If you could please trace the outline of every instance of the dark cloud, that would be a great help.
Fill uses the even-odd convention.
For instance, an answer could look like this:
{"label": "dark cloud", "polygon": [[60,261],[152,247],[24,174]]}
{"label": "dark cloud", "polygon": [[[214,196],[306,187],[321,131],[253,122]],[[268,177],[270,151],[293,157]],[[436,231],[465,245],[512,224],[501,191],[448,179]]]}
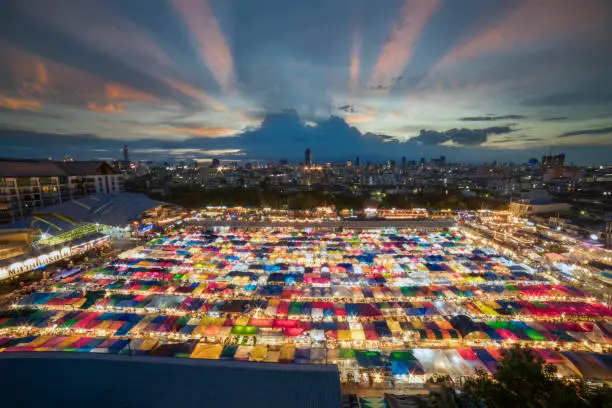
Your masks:
{"label": "dark cloud", "polygon": [[481,145],[487,141],[487,136],[491,134],[499,135],[511,133],[515,130],[508,126],[502,126],[500,127],[492,127],[481,129],[468,129],[464,128],[458,129],[457,128],[444,131],[426,130],[421,130],[417,137],[410,139],[411,142],[413,142],[424,145],[440,145],[447,142],[452,142],[458,145],[465,146],[476,146]]}
{"label": "dark cloud", "polygon": [[[357,156],[369,161],[379,161],[404,156],[410,159],[443,155],[454,161],[479,162],[497,160],[501,157],[508,161],[523,162],[532,157],[537,157],[547,152],[547,148],[504,149],[499,142],[500,148],[484,148],[468,143],[483,140],[484,130],[454,129],[443,132],[423,130],[420,135],[405,142],[400,142],[388,135],[369,133],[362,134],[339,117],[332,117],[319,122],[316,126],[307,126],[292,112],[281,113],[267,116],[261,126],[232,137],[210,138],[194,137],[183,140],[157,140],[149,139],[128,141],[131,157],[137,160],[144,159],[162,160],[173,159],[212,158],[250,160],[272,160],[287,159],[297,163],[303,159],[304,149],[311,148],[315,162],[343,160]],[[80,159],[120,159],[124,141],[103,139],[95,135],[83,134],[67,135],[31,132],[0,127],[0,149],[2,157],[25,158],[38,158],[51,156],[55,159],[61,159],[67,155]],[[571,155],[577,158],[576,162],[598,165],[608,163],[609,151],[598,146],[574,146]],[[452,137],[467,144],[470,148],[440,145]],[[437,143],[422,143],[425,138],[434,138]],[[45,151],[42,155],[37,146],[45,146]]]}
{"label": "dark cloud", "polygon": [[612,126],[608,127],[599,128],[591,129],[586,129],[573,131],[565,133],[562,134],[558,136],[560,138],[577,136],[586,135],[600,135],[611,134],[612,136]]}
{"label": "dark cloud", "polygon": [[512,120],[516,120],[525,119],[528,117],[521,115],[511,114],[509,115],[503,115],[499,116],[495,115],[490,115],[470,117],[465,117],[459,119],[462,121],[489,121]]}
{"label": "dark cloud", "polygon": [[457,144],[465,146],[474,146],[484,144],[487,140],[487,133],[483,130],[459,129],[452,129],[445,132],[451,141]]}
{"label": "dark cloud", "polygon": [[354,113],[355,111],[354,106],[352,105],[347,104],[345,105],[339,106],[338,109],[339,110],[341,111]]}
{"label": "dark cloud", "polygon": [[[542,138],[532,137],[521,136],[520,139],[521,142],[533,142],[540,141],[544,140]],[[506,144],[514,142],[516,142],[516,138],[509,138],[502,140],[493,141],[490,143],[497,144]]]}
{"label": "dark cloud", "polygon": [[404,76],[396,76],[398,77],[393,77],[390,84],[388,85],[384,85],[380,84],[369,87],[369,89],[377,91],[382,91],[394,89],[399,84],[403,77]]}
{"label": "dark cloud", "polygon": [[550,122],[551,121],[563,121],[568,119],[568,117],[564,116],[555,116],[551,117],[547,117],[542,119],[542,121]]}
{"label": "dark cloud", "polygon": [[487,134],[497,134],[495,135],[506,134],[511,133],[517,131],[509,126],[497,126],[493,127],[490,127],[479,130],[484,132]]}
{"label": "dark cloud", "polygon": [[[244,131],[236,136],[213,138],[193,137],[183,141],[150,139],[130,141],[128,146],[136,152],[160,154],[165,148],[171,156],[173,151],[193,151],[195,156],[198,151],[221,149],[239,149],[246,157],[272,159],[287,158],[292,159],[301,158],[304,149],[310,148],[322,158],[333,159],[351,157],[355,155],[383,158],[400,154],[406,155],[417,150],[430,151],[429,147],[436,149],[436,153],[445,148],[441,144],[450,141],[459,146],[478,146],[486,142],[488,134],[505,134],[514,131],[509,127],[493,127],[482,129],[451,129],[446,131],[422,130],[418,136],[405,142],[400,142],[394,137],[382,134],[370,133],[363,134],[355,127],[351,126],[342,118],[334,116],[319,121],[314,125],[307,125],[294,110],[286,110],[281,112],[268,114],[258,127]],[[50,146],[45,155],[56,157],[72,156],[90,158],[99,156],[99,151],[105,149],[118,152],[122,145],[122,141],[103,139],[94,135],[61,135],[49,133],[40,133],[0,128],[0,149],[15,157],[23,157],[25,148],[29,157],[36,153],[36,146],[43,144]]]}

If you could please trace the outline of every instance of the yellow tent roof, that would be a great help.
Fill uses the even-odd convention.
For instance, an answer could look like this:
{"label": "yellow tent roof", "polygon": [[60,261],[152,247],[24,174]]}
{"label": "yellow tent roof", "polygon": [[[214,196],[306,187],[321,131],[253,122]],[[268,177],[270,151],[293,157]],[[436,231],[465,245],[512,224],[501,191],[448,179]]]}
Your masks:
{"label": "yellow tent roof", "polygon": [[223,346],[219,344],[198,343],[191,354],[189,358],[210,359],[219,359],[220,356],[223,349]]}

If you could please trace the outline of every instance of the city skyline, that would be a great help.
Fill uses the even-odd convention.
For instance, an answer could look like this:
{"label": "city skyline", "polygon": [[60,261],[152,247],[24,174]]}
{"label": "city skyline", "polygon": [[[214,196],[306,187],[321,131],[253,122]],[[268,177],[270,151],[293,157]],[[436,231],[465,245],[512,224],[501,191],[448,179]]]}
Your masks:
{"label": "city skyline", "polygon": [[304,160],[304,149],[311,148],[313,161],[345,160],[360,156],[362,161],[371,160],[446,156],[448,161],[524,161],[551,151],[567,153],[569,163],[605,165],[612,151],[612,103],[609,48],[612,28],[605,19],[612,9],[608,1],[446,1],[390,0],[381,5],[363,1],[307,2],[262,1],[160,0],[134,2],[10,0],[0,6],[5,21],[0,26],[0,142],[1,157],[120,159],[126,142],[134,159],[184,158],[244,160]]}

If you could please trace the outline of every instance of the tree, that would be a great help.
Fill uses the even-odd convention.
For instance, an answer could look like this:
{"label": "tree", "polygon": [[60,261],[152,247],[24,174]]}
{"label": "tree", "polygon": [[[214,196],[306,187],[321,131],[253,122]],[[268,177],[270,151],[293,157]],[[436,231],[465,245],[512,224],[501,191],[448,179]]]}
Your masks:
{"label": "tree", "polygon": [[592,385],[579,378],[567,378],[557,375],[557,368],[551,364],[545,364],[541,358],[533,354],[530,349],[515,347],[505,353],[504,357],[499,363],[498,368],[493,377],[483,372],[478,372],[476,376],[467,380],[461,390],[460,399],[464,406],[485,406],[489,408],[516,408],[520,407],[533,408],[571,408],[612,407],[612,389],[606,385],[600,386]]}

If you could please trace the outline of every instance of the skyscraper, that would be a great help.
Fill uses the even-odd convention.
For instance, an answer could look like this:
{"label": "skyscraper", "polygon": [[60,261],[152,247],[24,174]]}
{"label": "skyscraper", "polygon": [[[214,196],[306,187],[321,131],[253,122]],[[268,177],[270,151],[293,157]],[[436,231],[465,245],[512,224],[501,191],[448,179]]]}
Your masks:
{"label": "skyscraper", "polygon": [[311,148],[307,148],[305,151],[305,162],[304,164],[309,166],[310,165],[312,164]]}
{"label": "skyscraper", "polygon": [[562,167],[564,166],[565,154],[561,153],[562,154],[552,155],[553,154],[543,156],[541,164],[542,164],[542,168],[546,169],[549,168]]}
{"label": "skyscraper", "polygon": [[401,163],[402,169],[406,169],[406,162],[407,164],[406,158],[404,155],[401,160]]}
{"label": "skyscraper", "polygon": [[358,167],[360,166],[360,159],[358,155],[355,160],[355,166]]}
{"label": "skyscraper", "polygon": [[123,148],[123,161],[127,163],[129,163],[129,153],[127,143]]}

